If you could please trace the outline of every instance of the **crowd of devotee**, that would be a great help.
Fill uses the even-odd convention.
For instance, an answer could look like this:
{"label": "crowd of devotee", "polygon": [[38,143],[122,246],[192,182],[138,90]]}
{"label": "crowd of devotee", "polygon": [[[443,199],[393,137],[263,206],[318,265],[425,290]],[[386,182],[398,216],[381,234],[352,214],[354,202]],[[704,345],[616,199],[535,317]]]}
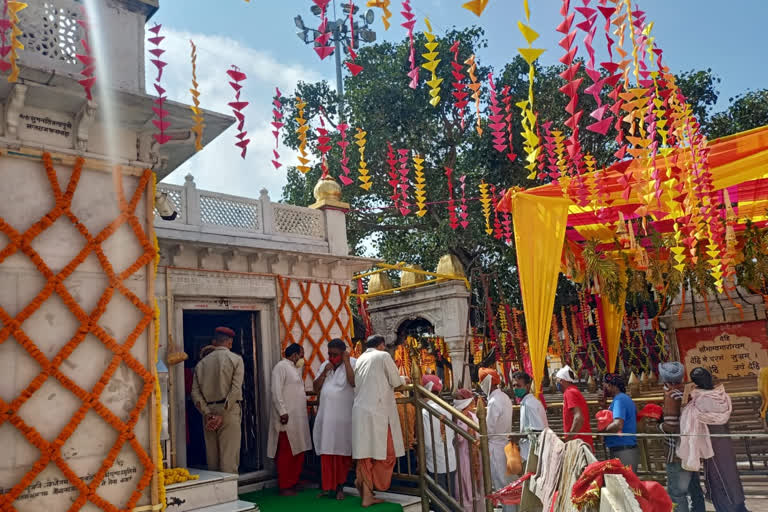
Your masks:
{"label": "crowd of devotee", "polygon": [[[288,345],[272,372],[267,456],[274,459],[280,495],[291,496],[298,492],[306,453],[313,450],[321,460],[321,493],[339,501],[345,499],[344,488],[352,471],[363,508],[381,502],[375,493],[389,490],[397,461],[409,457],[419,442],[424,442],[424,474],[467,512],[486,510],[479,432],[468,425],[480,425],[478,414],[484,414],[490,475],[494,491],[512,488],[519,479],[530,477],[529,488],[548,510],[566,510],[563,500],[586,503],[595,479],[607,472],[623,474],[644,510],[705,511],[705,495],[719,512],[747,511],[728,426],[732,408],[730,396],[705,368],[693,368],[685,385],[685,370],[681,362],[662,362],[658,369],[664,393],[662,407],[651,403],[640,410],[627,393],[625,379],[615,372],[604,375],[598,411],[592,423],[586,399],[579,389],[577,375],[566,365],[554,373],[556,388],[562,395],[563,432],[555,433],[549,427],[545,404],[532,392],[533,377],[522,371],[509,372],[510,387],[505,389],[498,369],[479,368],[477,389],[459,388],[451,394],[437,375],[422,375],[420,382],[430,398],[421,409],[421,421],[414,421],[416,410],[411,403],[397,403],[397,398],[406,396],[409,379],[401,375],[382,336],[368,337],[363,354],[352,358],[345,342],[336,338],[327,343],[327,357],[312,385],[320,400],[312,428],[308,414],[308,399],[302,374],[305,353],[299,344]],[[240,444],[239,422],[243,366],[241,357],[231,352],[233,332],[224,326],[216,329],[213,342],[195,368],[192,397],[204,420],[206,451],[209,469],[237,472]],[[653,433],[663,438],[667,480],[666,492],[655,482],[640,482],[637,476],[640,454],[637,435]],[[601,437],[609,460],[598,461],[594,442]],[[518,511],[517,503],[497,502],[504,512]],[[519,414],[518,428],[513,432],[513,414]]]}

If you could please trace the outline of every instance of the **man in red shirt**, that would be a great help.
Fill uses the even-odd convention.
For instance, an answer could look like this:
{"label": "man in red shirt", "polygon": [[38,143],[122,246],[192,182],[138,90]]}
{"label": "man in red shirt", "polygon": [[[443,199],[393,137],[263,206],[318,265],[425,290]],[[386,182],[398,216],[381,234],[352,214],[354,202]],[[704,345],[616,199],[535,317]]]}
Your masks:
{"label": "man in red shirt", "polygon": [[[557,388],[563,392],[563,427],[565,432],[564,441],[576,439],[581,439],[586,443],[594,450],[589,421],[589,412],[585,398],[576,386],[576,379],[569,366],[566,365],[555,374]],[[568,434],[571,432],[577,432],[587,434],[585,435]]]}

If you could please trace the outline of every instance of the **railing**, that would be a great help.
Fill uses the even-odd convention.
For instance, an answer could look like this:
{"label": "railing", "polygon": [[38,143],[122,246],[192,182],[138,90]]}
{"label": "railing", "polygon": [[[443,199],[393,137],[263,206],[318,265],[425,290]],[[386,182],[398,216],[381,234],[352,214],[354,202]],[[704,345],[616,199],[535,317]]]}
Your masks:
{"label": "railing", "polygon": [[[406,452],[396,463],[393,476],[391,491],[421,497],[423,511],[455,511],[492,512],[493,506],[484,499],[472,505],[459,502],[464,495],[464,480],[457,446],[462,444],[452,440],[462,439],[477,450],[477,457],[470,457],[471,482],[477,482],[476,496],[486,496],[492,492],[487,431],[485,424],[485,409],[482,400],[478,400],[477,422],[463,415],[442,398],[419,386],[408,386],[406,393],[399,393],[397,400]],[[761,403],[758,392],[730,392],[734,411],[730,421],[735,454],[745,492],[765,494],[765,477],[768,473],[768,439],[747,437],[739,434],[762,432],[763,427],[756,413]],[[638,435],[638,445],[641,453],[638,474],[642,480],[655,480],[664,484],[666,480],[666,446],[664,437],[644,438]],[[562,432],[562,402],[549,402],[547,408],[549,427],[556,432]],[[312,452],[308,452],[305,465],[308,478],[320,478],[320,458]],[[604,444],[604,436],[594,436],[595,455],[599,461],[610,458]],[[451,452],[455,455],[456,465],[444,467],[448,472],[429,472],[428,468],[441,468],[436,455],[442,454],[442,460],[449,461]],[[640,408],[647,403],[659,403],[663,397],[647,396],[633,399]],[[593,433],[597,431],[594,416],[598,409],[597,401],[588,400]],[[308,404],[310,411],[310,425],[312,428],[318,404],[316,397],[310,397]],[[519,431],[519,407],[516,407],[511,433]],[[526,499],[539,500],[529,493]],[[355,482],[352,473],[347,484]],[[428,452],[433,459],[428,461]]]}
{"label": "railing", "polygon": [[165,221],[156,216],[156,227],[168,227],[184,225],[211,227],[226,231],[235,231],[247,236],[268,236],[278,239],[307,241],[308,243],[327,241],[325,219],[323,211],[271,202],[266,190],[262,190],[259,200],[197,189],[192,177],[188,175],[184,186],[161,183],[157,185],[158,191],[166,193],[176,209],[178,216],[174,221]]}

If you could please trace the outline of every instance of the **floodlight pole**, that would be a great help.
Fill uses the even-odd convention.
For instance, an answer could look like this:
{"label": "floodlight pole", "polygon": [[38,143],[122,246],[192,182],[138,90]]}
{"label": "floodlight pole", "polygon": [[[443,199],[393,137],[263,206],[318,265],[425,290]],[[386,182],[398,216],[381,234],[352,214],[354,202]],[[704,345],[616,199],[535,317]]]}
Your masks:
{"label": "floodlight pole", "polygon": [[340,44],[341,34],[336,34],[335,32],[339,30],[338,22],[334,33],[335,55],[336,78],[337,82],[338,110],[339,121],[343,122],[344,117],[343,112],[343,86],[341,60],[340,54],[341,52],[341,46]]}

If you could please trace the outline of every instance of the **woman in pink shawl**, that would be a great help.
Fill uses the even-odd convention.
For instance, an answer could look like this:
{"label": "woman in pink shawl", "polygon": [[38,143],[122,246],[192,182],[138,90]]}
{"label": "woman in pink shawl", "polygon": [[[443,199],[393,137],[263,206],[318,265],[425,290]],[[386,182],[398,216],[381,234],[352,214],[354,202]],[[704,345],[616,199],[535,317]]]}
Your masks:
{"label": "woman in pink shawl", "polygon": [[[454,439],[457,451],[457,460],[458,470],[455,477],[455,492],[464,512],[480,512],[485,509],[482,482],[482,470],[479,449],[476,442],[471,442],[461,435],[457,435]],[[454,407],[477,424],[478,419],[474,411],[475,407],[474,394],[468,389],[459,389],[454,396]],[[462,428],[468,431],[476,437],[478,433],[470,429],[462,420],[457,420],[457,424]]]}
{"label": "woman in pink shawl", "polygon": [[690,401],[682,410],[680,424],[681,434],[694,434],[688,436],[682,435],[676,453],[681,459],[683,468],[690,471],[698,471],[702,460],[708,497],[712,502],[717,512],[747,512],[742,484],[739,475],[731,439],[727,437],[710,437],[711,434],[730,434],[728,423],[732,409],[731,401],[722,384],[715,387],[711,373],[702,367],[691,370],[690,379],[697,386],[691,393]]}

